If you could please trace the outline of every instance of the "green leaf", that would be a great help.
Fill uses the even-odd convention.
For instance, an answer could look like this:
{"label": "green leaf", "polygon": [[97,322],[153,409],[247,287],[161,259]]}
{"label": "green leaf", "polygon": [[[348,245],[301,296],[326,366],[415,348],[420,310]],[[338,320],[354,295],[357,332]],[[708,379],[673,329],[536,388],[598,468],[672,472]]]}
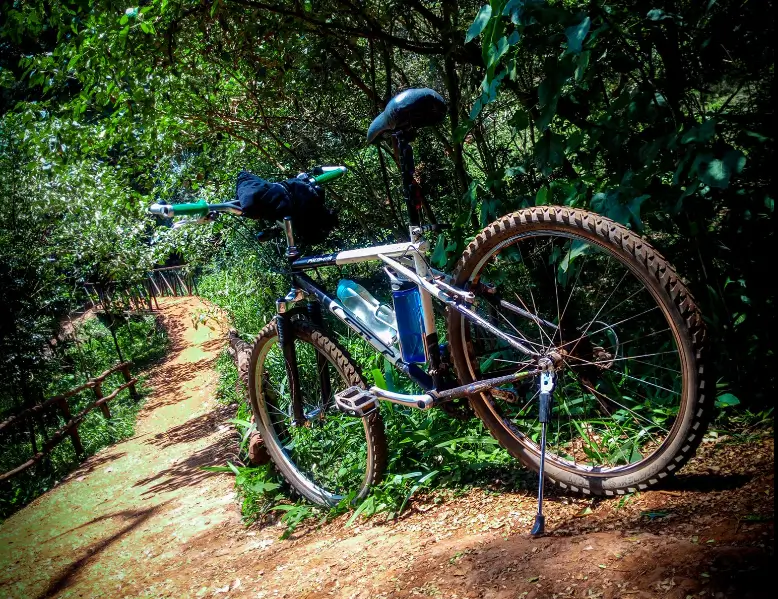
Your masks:
{"label": "green leaf", "polygon": [[718,396],[715,403],[716,407],[721,408],[726,408],[736,406],[741,403],[737,397],[731,393],[725,393]]}
{"label": "green leaf", "polygon": [[446,243],[443,234],[439,234],[437,240],[435,248],[431,256],[431,260],[433,265],[439,268],[443,268],[447,261],[445,249],[446,247]]}
{"label": "green leaf", "polygon": [[543,186],[537,191],[535,201],[536,206],[544,205],[548,204],[548,187]]}
{"label": "green leaf", "polygon": [[732,175],[741,172],[745,164],[746,160],[745,156],[739,150],[731,150],[721,159],[713,159],[701,168],[698,165],[698,175],[700,180],[711,187],[723,189],[728,188]]}
{"label": "green leaf", "polygon": [[576,62],[575,79],[576,81],[580,81],[582,79],[589,64],[591,52],[587,50],[580,53],[577,58]]}
{"label": "green leaf", "polygon": [[465,43],[468,43],[481,34],[486,26],[491,17],[492,11],[491,5],[487,4],[482,6],[468,30],[465,39]]}
{"label": "green leaf", "polygon": [[503,16],[510,16],[511,22],[514,24],[518,24],[524,8],[525,0],[509,0],[506,4],[502,12]]}
{"label": "green leaf", "polygon": [[453,133],[452,138],[454,143],[462,143],[471,129],[472,129],[474,123],[468,119],[459,124]]}
{"label": "green leaf", "polygon": [[492,44],[489,50],[487,68],[490,69],[494,67],[509,48],[509,44],[507,39],[504,35],[498,41],[496,45]]}
{"label": "green leaf", "polygon": [[253,492],[262,494],[266,494],[279,488],[280,488],[280,485],[276,483],[267,481],[256,481],[246,485],[247,489]]}
{"label": "green leaf", "polygon": [[675,16],[670,13],[668,13],[661,9],[651,9],[647,14],[647,18],[652,21],[661,21],[675,18]]}
{"label": "green leaf", "polygon": [[632,220],[640,231],[641,229],[642,231],[643,225],[640,215],[641,207],[643,202],[652,196],[645,194],[634,198],[633,198],[627,202],[627,208],[631,214]]}
{"label": "green leaf", "polygon": [[508,124],[518,131],[526,129],[530,125],[529,116],[526,111],[521,109],[517,110],[508,122]]}
{"label": "green leaf", "polygon": [[484,105],[482,100],[483,96],[480,96],[475,102],[468,117],[470,121],[475,121],[478,117]]}
{"label": "green leaf", "polygon": [[383,374],[380,369],[374,367],[371,371],[376,386],[382,389],[386,390],[387,388],[386,382]]}
{"label": "green leaf", "polygon": [[590,29],[591,23],[591,19],[587,16],[578,24],[565,29],[565,34],[567,37],[567,52],[573,54],[579,54],[582,50],[583,42]]}
{"label": "green leaf", "polygon": [[397,386],[395,382],[394,373],[394,367],[390,361],[384,358],[384,378],[386,385],[386,390],[393,392],[397,390]]}
{"label": "green leaf", "polygon": [[708,141],[714,136],[716,123],[715,119],[708,119],[700,124],[692,127],[682,135],[680,142],[683,144],[689,143],[693,141],[696,142],[704,143]]}

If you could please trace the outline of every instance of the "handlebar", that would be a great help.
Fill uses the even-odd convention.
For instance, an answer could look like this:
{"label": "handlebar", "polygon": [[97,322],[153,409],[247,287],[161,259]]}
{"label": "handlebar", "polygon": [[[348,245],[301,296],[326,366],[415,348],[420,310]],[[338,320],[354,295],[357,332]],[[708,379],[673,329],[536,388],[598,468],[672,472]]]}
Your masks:
{"label": "handlebar", "polygon": [[[204,199],[193,203],[170,204],[162,203],[154,203],[148,208],[151,214],[168,218],[176,216],[206,216],[211,213],[219,213],[224,212],[239,215],[243,214],[237,201],[215,204],[208,204]],[[312,169],[311,174],[303,173],[298,178],[312,178],[315,182],[320,184],[332,181],[340,177],[348,171],[346,166],[319,166]]]}
{"label": "handlebar", "polygon": [[338,178],[347,172],[347,167],[343,166],[337,166],[327,167],[321,166],[313,169],[312,173],[314,180],[318,183],[325,183],[334,180]]}

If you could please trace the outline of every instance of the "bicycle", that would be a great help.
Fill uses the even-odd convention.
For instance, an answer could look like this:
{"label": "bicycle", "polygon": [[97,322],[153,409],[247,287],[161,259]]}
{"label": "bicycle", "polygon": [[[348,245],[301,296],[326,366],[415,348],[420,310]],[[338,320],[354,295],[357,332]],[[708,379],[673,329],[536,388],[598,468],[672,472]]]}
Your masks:
{"label": "bicycle", "polygon": [[[424,235],[446,227],[423,220],[431,211],[416,180],[412,141],[418,128],[439,124],[447,114],[444,100],[431,89],[414,89],[397,95],[369,127],[368,143],[387,133],[396,140],[410,230],[409,241],[303,257],[295,245],[292,217],[287,216],[275,231],[284,231],[291,291],[276,302],[276,316],[257,336],[250,361],[249,395],[256,425],[277,468],[297,492],[316,505],[333,506],[347,496],[362,499],[382,475],[388,453],[378,401],[424,410],[464,398],[502,447],[539,475],[537,515],[532,535],[543,534],[543,480],[579,494],[612,496],[646,489],[677,471],[696,452],[714,408],[704,363],[705,326],[693,298],[668,262],[644,240],[622,225],[580,209],[557,206],[527,208],[499,218],[484,229],[469,243],[451,274],[430,267]],[[424,359],[411,362],[402,341],[385,340],[309,276],[308,270],[367,261],[380,261],[391,276],[416,290]],[[400,393],[368,385],[347,350],[327,334],[322,314],[324,309],[344,323],[422,389],[420,393]],[[162,215],[243,213],[237,201],[217,204],[154,205],[151,211]],[[345,167],[321,167],[299,178],[315,185],[333,180],[347,171]],[[445,305],[447,346],[439,341],[433,310],[433,299]]]}

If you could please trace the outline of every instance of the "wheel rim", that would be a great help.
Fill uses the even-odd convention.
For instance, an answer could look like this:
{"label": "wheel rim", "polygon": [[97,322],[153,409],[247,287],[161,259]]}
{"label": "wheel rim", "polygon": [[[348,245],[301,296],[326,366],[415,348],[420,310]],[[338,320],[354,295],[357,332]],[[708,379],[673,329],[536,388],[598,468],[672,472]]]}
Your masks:
{"label": "wheel rim", "polygon": [[[468,276],[470,288],[477,291],[476,310],[518,341],[547,356],[551,349],[563,354],[557,373],[554,408],[546,451],[550,463],[567,471],[610,478],[647,465],[675,438],[689,393],[689,368],[680,335],[669,311],[647,277],[624,257],[615,254],[595,239],[562,231],[540,230],[513,236],[490,249]],[[525,449],[539,457],[537,409],[537,381],[481,395],[488,410]],[[493,335],[487,346],[488,334],[462,317],[460,324],[467,370],[472,381],[503,372],[536,368],[537,361],[495,342]],[[495,309],[495,298],[482,284],[491,285],[503,299],[512,292],[512,305],[540,317],[552,326],[543,326],[502,307]],[[591,274],[596,274],[600,284],[593,285]],[[582,317],[589,306],[589,318]]]}
{"label": "wheel rim", "polygon": [[[308,498],[319,504],[335,505],[351,492],[358,498],[363,497],[367,489],[374,459],[368,440],[369,430],[367,420],[345,415],[334,406],[333,394],[351,385],[330,356],[320,351],[313,344],[295,339],[303,407],[308,421],[304,427],[292,426],[288,377],[281,349],[276,335],[263,346],[257,361],[255,376],[255,390],[263,425],[271,439],[267,440],[276,449],[304,487]],[[316,353],[326,358],[326,367],[330,370],[331,391],[327,399],[321,396]]]}

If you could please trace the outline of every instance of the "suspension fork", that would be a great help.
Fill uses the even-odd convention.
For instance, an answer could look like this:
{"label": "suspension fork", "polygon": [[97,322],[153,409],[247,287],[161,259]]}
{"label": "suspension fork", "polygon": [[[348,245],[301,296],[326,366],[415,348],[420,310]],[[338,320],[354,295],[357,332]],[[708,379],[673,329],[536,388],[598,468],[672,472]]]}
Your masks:
{"label": "suspension fork", "polygon": [[[326,410],[329,406],[331,399],[331,381],[329,367],[329,363],[326,357],[317,351],[316,353],[317,369],[320,383],[321,401],[321,406],[322,410]],[[323,329],[324,325],[320,302],[310,302],[307,306],[308,315],[311,323],[319,329]]]}
{"label": "suspension fork", "polygon": [[276,324],[279,341],[281,346],[285,362],[290,388],[292,408],[292,415],[295,425],[300,426],[304,425],[306,421],[303,408],[299,382],[299,376],[297,359],[294,341],[294,334],[291,316],[281,304],[277,301],[277,308],[281,307],[276,316]]}

